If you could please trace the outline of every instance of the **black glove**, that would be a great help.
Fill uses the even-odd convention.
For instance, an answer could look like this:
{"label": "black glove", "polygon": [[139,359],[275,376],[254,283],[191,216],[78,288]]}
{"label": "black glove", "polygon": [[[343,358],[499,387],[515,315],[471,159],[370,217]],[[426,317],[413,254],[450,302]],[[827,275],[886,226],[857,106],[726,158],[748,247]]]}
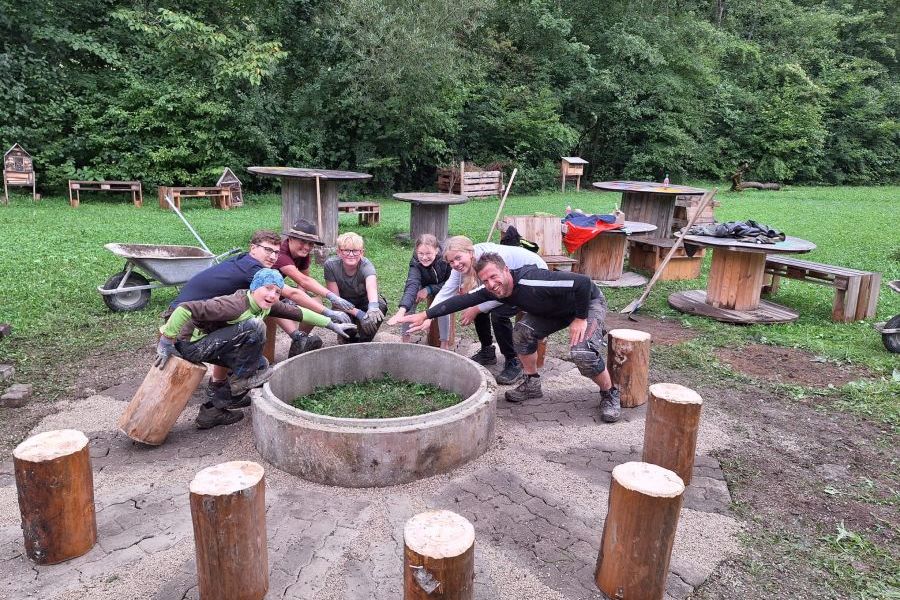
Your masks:
{"label": "black glove", "polygon": [[165,368],[164,367],[170,356],[181,356],[175,347],[174,341],[167,337],[161,335],[157,348],[157,357],[153,365],[161,370]]}

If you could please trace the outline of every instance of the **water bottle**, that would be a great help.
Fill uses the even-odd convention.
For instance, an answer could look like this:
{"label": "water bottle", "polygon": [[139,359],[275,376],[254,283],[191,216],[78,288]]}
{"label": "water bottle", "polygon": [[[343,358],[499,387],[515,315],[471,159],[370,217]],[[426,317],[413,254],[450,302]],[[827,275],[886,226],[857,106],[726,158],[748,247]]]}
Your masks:
{"label": "water bottle", "polygon": [[670,182],[668,174],[666,174],[664,178],[663,183],[664,186],[668,186],[670,183]]}

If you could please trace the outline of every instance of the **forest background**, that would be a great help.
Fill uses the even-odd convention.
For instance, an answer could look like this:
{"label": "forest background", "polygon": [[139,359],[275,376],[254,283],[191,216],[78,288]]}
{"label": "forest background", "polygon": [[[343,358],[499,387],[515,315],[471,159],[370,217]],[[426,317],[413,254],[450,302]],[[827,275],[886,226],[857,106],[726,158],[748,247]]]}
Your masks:
{"label": "forest background", "polygon": [[412,189],[433,184],[435,167],[461,160],[520,168],[519,191],[555,186],[560,155],[579,155],[588,160],[590,178],[721,179],[745,159],[752,163],[751,179],[796,183],[875,184],[900,181],[900,78],[897,63],[900,4],[893,0],[622,1],[482,0],[197,0],[172,2],[91,0],[0,1],[0,143],[19,142],[34,155],[43,189],[62,187],[67,179],[140,179],[146,184],[211,185],[227,165],[252,186],[271,184],[246,177],[246,165],[283,165],[362,170],[375,175],[369,190]]}

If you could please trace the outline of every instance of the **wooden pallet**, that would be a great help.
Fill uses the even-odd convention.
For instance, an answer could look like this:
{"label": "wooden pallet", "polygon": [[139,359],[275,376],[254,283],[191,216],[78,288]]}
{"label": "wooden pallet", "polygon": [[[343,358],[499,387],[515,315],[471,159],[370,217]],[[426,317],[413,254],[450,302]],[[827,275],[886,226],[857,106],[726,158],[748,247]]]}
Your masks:
{"label": "wooden pallet", "polygon": [[80,191],[87,191],[118,192],[130,193],[132,201],[135,207],[141,207],[143,201],[141,181],[87,181],[69,180],[68,183],[70,206],[77,208],[80,204]]}
{"label": "wooden pallet", "polygon": [[225,210],[231,209],[231,190],[227,187],[175,187],[159,186],[158,193],[159,205],[161,209],[168,210],[169,206],[165,199],[165,195],[169,195],[173,203],[180,211],[182,199],[192,199],[197,198],[208,199],[213,207]]}
{"label": "wooden pallet", "polygon": [[338,202],[338,212],[352,213],[358,215],[358,223],[361,227],[362,225],[371,226],[380,224],[380,204],[372,202]]}
{"label": "wooden pallet", "polygon": [[[666,255],[674,244],[676,239],[650,238],[639,238],[629,240],[629,268],[655,273]],[[661,280],[684,280],[695,279],[699,277],[706,248],[700,248],[691,256],[686,255],[683,245],[676,250],[665,269],[659,278]]]}
{"label": "wooden pallet", "polygon": [[832,313],[832,320],[838,322],[851,322],[873,317],[876,311],[882,274],[807,261],[778,255],[766,256],[765,272],[771,276],[771,282],[763,285],[763,292],[771,294],[777,293],[781,277],[834,287],[835,291]]}
{"label": "wooden pallet", "polygon": [[461,183],[459,179],[458,171],[446,169],[438,170],[437,184],[438,192],[458,194],[468,197],[477,197],[500,196],[503,188],[501,171],[468,171],[464,173]]}

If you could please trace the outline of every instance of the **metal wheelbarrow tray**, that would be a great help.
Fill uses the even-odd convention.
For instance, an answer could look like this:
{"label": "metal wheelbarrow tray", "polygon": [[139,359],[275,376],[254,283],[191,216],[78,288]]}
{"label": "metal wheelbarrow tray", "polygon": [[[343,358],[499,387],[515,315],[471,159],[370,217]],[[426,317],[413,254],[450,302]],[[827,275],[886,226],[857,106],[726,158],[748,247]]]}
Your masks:
{"label": "metal wheelbarrow tray", "polygon": [[[888,321],[875,324],[875,328],[882,336],[883,344],[888,351],[895,353],[900,353],[900,315],[896,315]],[[896,292],[900,293],[900,280],[895,280],[887,283],[889,288]]]}
{"label": "metal wheelbarrow tray", "polygon": [[[102,285],[97,288],[107,306],[113,311],[121,312],[141,310],[149,301],[151,290],[155,288],[184,284],[193,276],[216,263],[218,257],[201,248],[191,246],[130,244],[108,243],[103,247],[126,261],[124,270],[111,277]],[[149,276],[146,276],[135,269],[142,271]],[[229,251],[225,256],[235,251]]]}

